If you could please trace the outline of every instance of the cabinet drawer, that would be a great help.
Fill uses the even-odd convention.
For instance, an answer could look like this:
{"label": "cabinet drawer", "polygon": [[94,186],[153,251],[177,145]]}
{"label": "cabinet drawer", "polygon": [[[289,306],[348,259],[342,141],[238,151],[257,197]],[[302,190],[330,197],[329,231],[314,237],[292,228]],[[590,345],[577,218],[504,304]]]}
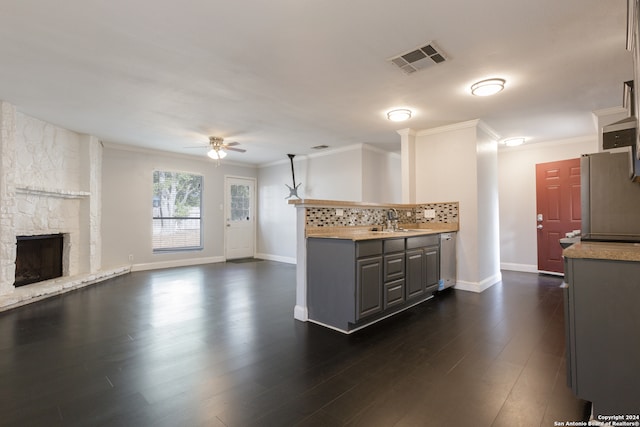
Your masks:
{"label": "cabinet drawer", "polygon": [[371,256],[378,255],[382,254],[382,240],[368,240],[366,241],[357,242],[356,247],[356,257],[359,258]]}
{"label": "cabinet drawer", "polygon": [[405,255],[403,251],[402,253],[398,253],[384,256],[384,265],[383,272],[384,281],[387,282],[398,279],[404,278],[405,272]]}
{"label": "cabinet drawer", "polygon": [[405,283],[403,279],[402,279],[387,283],[386,283],[384,287],[384,309],[400,304],[405,303]]}
{"label": "cabinet drawer", "polygon": [[399,239],[387,239],[383,241],[384,247],[384,253],[398,252],[406,250],[405,249],[405,240],[406,239],[403,238]]}
{"label": "cabinet drawer", "polygon": [[435,234],[433,235],[428,235],[422,236],[410,237],[405,240],[407,240],[406,245],[407,249],[412,249],[430,246],[435,246],[439,245],[439,234]]}

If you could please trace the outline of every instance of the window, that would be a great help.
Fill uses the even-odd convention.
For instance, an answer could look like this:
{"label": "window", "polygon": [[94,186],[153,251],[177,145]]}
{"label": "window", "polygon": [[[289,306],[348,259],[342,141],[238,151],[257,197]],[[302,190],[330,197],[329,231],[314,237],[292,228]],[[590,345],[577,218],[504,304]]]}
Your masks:
{"label": "window", "polygon": [[250,193],[251,189],[249,185],[231,184],[230,190],[231,192],[231,221],[249,221],[251,214],[251,195]]}
{"label": "window", "polygon": [[202,204],[202,176],[179,172],[153,171],[153,252],[202,249],[202,220],[201,216]]}

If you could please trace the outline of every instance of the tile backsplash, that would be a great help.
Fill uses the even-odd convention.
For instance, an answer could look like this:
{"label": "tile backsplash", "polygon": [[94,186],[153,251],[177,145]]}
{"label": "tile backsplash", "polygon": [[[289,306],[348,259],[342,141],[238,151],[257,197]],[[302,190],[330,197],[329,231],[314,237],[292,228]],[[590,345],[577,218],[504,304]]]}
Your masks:
{"label": "tile backsplash", "polygon": [[[367,208],[353,207],[338,208],[332,207],[309,207],[306,211],[306,227],[313,227],[369,226],[382,225],[386,223],[388,208],[378,207]],[[409,208],[396,208],[400,224],[417,223],[458,223],[459,202],[447,202],[445,203],[432,203],[422,204]],[[435,218],[424,218],[424,210],[435,210]],[[342,215],[338,215],[341,211]]]}

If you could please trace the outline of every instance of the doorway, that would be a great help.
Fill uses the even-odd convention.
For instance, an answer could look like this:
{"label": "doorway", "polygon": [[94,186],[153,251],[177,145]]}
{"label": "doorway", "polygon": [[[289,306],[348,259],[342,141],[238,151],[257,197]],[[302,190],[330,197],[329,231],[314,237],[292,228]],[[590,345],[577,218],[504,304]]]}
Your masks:
{"label": "doorway", "polygon": [[253,178],[225,176],[225,259],[234,259],[254,257],[256,233],[255,226],[255,192],[256,180]]}
{"label": "doorway", "polygon": [[537,240],[538,270],[543,273],[564,274],[564,266],[561,247],[559,241],[567,233],[581,228],[580,175],[580,158],[567,160],[536,164],[536,196],[537,214],[536,218]]}

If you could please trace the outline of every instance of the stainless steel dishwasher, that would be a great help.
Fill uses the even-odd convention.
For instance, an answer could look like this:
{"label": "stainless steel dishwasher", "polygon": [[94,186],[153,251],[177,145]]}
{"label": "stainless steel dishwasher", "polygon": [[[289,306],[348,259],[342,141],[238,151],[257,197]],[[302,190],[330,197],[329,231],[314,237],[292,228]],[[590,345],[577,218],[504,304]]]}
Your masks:
{"label": "stainless steel dishwasher", "polygon": [[455,285],[457,280],[456,243],[456,235],[455,231],[450,233],[440,233],[440,277],[438,291]]}

